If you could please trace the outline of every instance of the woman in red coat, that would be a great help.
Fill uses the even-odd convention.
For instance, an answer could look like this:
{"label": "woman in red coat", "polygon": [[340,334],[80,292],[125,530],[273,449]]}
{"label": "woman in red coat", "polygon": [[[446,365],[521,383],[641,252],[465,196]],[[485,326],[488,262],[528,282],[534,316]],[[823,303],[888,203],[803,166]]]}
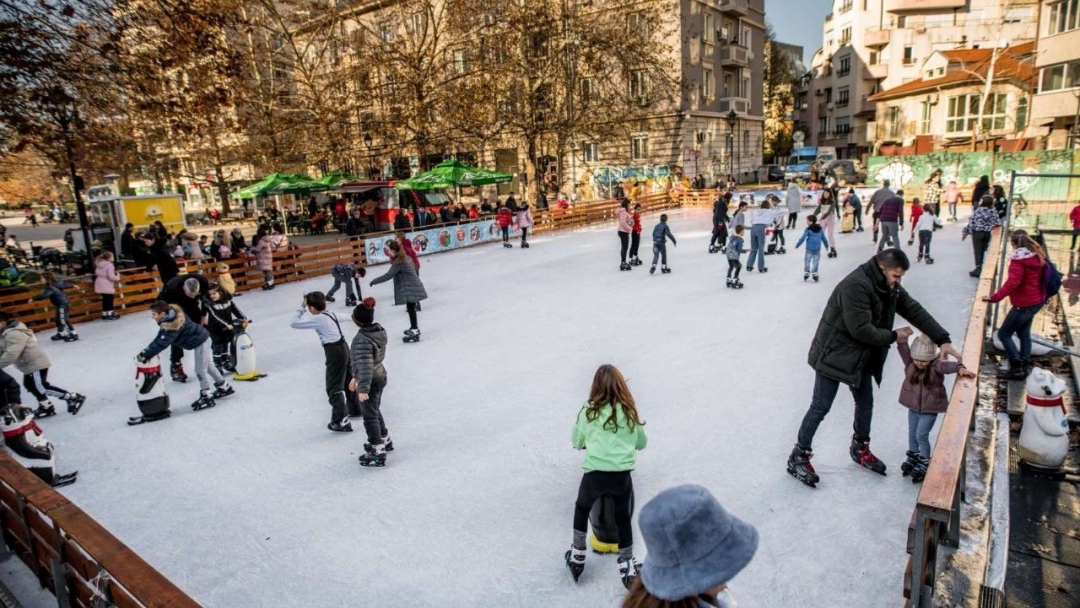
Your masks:
{"label": "woman in red coat", "polygon": [[[1043,275],[1046,256],[1041,247],[1023,230],[1014,230],[1010,240],[1014,250],[1010,257],[1007,279],[997,292],[982,300],[995,303],[1008,297],[1012,307],[1003,321],[997,333],[1008,356],[1009,368],[1006,378],[1012,380],[1022,380],[1026,378],[1031,356],[1031,327],[1035,316],[1044,305],[1046,298],[1043,285]],[[1019,350],[1012,340],[1013,333],[1017,335],[1020,344]]]}
{"label": "woman in red coat", "polygon": [[499,208],[496,217],[496,222],[502,230],[503,244],[505,248],[512,248],[512,245],[509,241],[509,231],[513,218],[513,214],[508,206],[504,202]]}

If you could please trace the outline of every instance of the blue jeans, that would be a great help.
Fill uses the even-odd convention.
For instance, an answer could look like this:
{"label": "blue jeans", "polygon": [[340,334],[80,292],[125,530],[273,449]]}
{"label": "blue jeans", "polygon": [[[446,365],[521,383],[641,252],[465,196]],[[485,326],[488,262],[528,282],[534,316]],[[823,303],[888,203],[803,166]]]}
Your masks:
{"label": "blue jeans", "polygon": [[810,273],[817,274],[818,272],[820,257],[820,251],[812,251],[807,249],[805,253],[804,262],[804,273]]}
{"label": "blue jeans", "polygon": [[[1035,316],[1043,306],[1041,305],[1020,308],[1014,307],[1007,314],[997,333],[1007,354],[1009,361],[1016,361],[1029,362],[1031,355],[1031,327]],[[1018,336],[1020,345],[1019,352],[1011,339],[1014,333]]]}
{"label": "blue jeans", "polygon": [[765,241],[766,225],[762,224],[753,224],[751,231],[751,250],[747,262],[747,268],[752,268],[756,257],[758,261],[758,270],[764,270],[765,266],[764,255]]}
{"label": "blue jeans", "polygon": [[931,452],[931,446],[929,438],[930,433],[936,422],[937,414],[921,414],[912,410],[908,410],[908,433],[909,451],[918,452],[921,457],[929,459]]}

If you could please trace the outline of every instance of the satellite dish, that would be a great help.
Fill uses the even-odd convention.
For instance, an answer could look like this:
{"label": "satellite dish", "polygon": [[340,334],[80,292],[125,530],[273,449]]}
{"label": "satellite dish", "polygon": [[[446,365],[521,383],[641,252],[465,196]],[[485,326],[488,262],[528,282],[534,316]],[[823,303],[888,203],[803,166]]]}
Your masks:
{"label": "satellite dish", "polygon": [[796,131],[793,135],[792,137],[794,142],[803,142],[805,139],[805,135],[800,131]]}

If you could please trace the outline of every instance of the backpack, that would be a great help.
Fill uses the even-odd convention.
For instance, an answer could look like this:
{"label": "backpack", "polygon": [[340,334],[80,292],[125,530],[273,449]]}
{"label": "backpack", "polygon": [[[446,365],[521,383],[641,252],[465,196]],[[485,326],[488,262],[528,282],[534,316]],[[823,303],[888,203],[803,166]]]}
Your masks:
{"label": "backpack", "polygon": [[1046,303],[1054,296],[1058,294],[1060,290],[1062,282],[1062,275],[1049,259],[1047,258],[1043,267],[1042,284]]}
{"label": "backpack", "polygon": [[231,248],[227,245],[219,245],[218,250],[219,256],[223,259],[227,259],[232,257]]}

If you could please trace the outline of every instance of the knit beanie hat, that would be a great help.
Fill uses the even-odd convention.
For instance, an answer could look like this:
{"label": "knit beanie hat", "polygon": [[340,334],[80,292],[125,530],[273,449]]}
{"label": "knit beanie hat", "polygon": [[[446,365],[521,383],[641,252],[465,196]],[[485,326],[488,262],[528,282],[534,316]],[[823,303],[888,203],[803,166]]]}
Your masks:
{"label": "knit beanie hat", "polygon": [[938,358],[939,353],[939,349],[935,343],[923,333],[914,339],[910,348],[910,354],[913,360],[930,362]]}
{"label": "knit beanie hat", "polygon": [[354,308],[352,315],[353,320],[361,326],[371,325],[374,321],[374,315],[376,300],[371,297],[366,297],[361,303]]}

